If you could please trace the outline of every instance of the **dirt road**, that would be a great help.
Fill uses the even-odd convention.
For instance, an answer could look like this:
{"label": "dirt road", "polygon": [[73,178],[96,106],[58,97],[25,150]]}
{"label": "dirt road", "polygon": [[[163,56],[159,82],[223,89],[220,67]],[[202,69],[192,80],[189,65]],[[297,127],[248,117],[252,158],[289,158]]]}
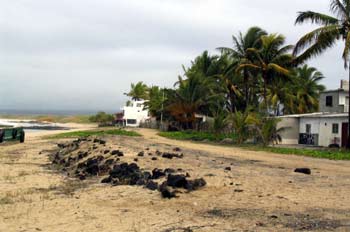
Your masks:
{"label": "dirt road", "polygon": [[[157,167],[183,169],[193,178],[203,177],[208,185],[197,191],[180,194],[179,198],[163,199],[158,193],[140,187],[126,186],[112,186],[99,183],[100,177],[82,181],[71,179],[49,168],[48,154],[57,147],[57,141],[46,141],[37,136],[32,137],[26,144],[9,144],[0,146],[0,231],[155,231],[350,231],[350,162],[325,160],[296,156],[290,156],[248,151],[235,148],[200,144],[171,140],[157,136],[155,131],[142,129],[143,138],[117,137],[107,137],[107,146],[124,150],[123,162],[132,162],[138,152],[150,147],[150,152],[161,151],[170,151],[175,147],[180,147],[184,155],[184,159],[160,159],[153,161],[147,156],[138,158],[138,165],[147,170]],[[310,167],[313,175],[297,174],[293,170],[298,167]]]}

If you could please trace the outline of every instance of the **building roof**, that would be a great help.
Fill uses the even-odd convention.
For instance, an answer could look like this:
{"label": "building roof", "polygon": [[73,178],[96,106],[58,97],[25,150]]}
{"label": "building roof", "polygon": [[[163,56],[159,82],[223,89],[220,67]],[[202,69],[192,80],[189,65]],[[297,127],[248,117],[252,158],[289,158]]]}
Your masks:
{"label": "building roof", "polygon": [[317,113],[300,114],[289,115],[279,116],[279,118],[335,118],[344,117],[348,117],[348,113],[337,113],[319,112],[315,112]]}
{"label": "building roof", "polygon": [[329,93],[339,92],[343,92],[347,93],[350,91],[348,90],[344,90],[346,89],[338,88],[340,89],[326,90],[321,92],[320,94]]}

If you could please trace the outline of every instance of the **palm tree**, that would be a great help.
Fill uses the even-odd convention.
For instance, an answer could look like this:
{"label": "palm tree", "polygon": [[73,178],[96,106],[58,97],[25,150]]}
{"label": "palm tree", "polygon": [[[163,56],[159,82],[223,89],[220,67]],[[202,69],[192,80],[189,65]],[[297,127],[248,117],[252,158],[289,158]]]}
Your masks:
{"label": "palm tree", "polygon": [[202,104],[199,108],[197,113],[201,113],[207,115],[211,115],[211,108],[212,104],[220,104],[224,105],[225,101],[225,89],[218,78],[227,66],[227,61],[225,58],[217,56],[212,56],[205,50],[200,56],[196,57],[194,61],[191,62],[191,66],[188,68],[183,67],[184,73],[184,78],[180,77],[178,84],[180,84],[180,81],[187,82],[198,85],[197,89],[206,90],[202,92],[204,94],[203,98],[206,99],[206,104]]}
{"label": "palm tree", "polygon": [[297,113],[309,113],[313,112],[318,111],[319,107],[319,96],[320,92],[324,91],[325,87],[319,83],[324,77],[322,73],[316,70],[315,68],[305,65],[295,69],[295,75],[294,82],[296,101],[296,109]]}
{"label": "palm tree", "polygon": [[283,75],[289,75],[289,71],[288,69],[292,60],[292,55],[288,53],[293,47],[292,45],[288,45],[284,46],[285,40],[285,36],[278,34],[269,34],[261,37],[261,43],[262,43],[260,48],[248,48],[247,51],[254,57],[254,61],[249,61],[245,63],[240,64],[237,69],[238,71],[247,68],[251,70],[255,70],[260,73],[263,80],[263,94],[264,104],[267,112],[268,109],[267,98],[267,85],[273,78],[276,74]]}
{"label": "palm tree", "polygon": [[156,119],[160,119],[163,107],[163,105],[166,100],[165,93],[165,89],[161,89],[160,87],[156,86],[151,86],[148,91],[148,95],[147,99],[148,99],[145,103],[145,109],[149,109],[148,110],[152,116],[158,118]]}
{"label": "palm tree", "polygon": [[[236,63],[242,63],[240,64],[246,63],[251,59],[251,55],[248,51],[249,48],[259,48],[261,44],[261,40],[260,40],[262,36],[268,34],[264,30],[258,27],[251,27],[244,35],[240,32],[238,36],[232,36],[233,42],[233,48],[222,47],[218,48],[223,54],[228,54],[232,58],[237,61]],[[243,68],[242,72],[244,84],[244,91],[246,108],[248,106],[250,98],[249,88],[250,88],[249,84],[249,80],[250,74],[248,68]],[[235,70],[235,64],[232,66]]]}
{"label": "palm tree", "polygon": [[[297,62],[303,62],[310,58],[321,54],[327,49],[332,47],[337,41],[342,40],[344,43],[344,48],[342,56],[344,63],[344,68],[348,69],[350,60],[349,58],[350,42],[350,0],[331,0],[330,10],[333,15],[328,15],[311,11],[299,12],[298,16],[295,23],[297,24],[301,24],[308,21],[320,25],[320,27],[304,35],[297,43],[294,49],[294,54],[298,54],[305,49],[307,49],[298,57]],[[350,105],[349,103],[348,116],[349,125],[348,130],[348,135],[350,135]],[[348,136],[348,147],[350,147],[350,136]],[[350,81],[350,68],[349,70],[349,83]],[[349,99],[350,97],[350,90],[349,92]]]}
{"label": "palm tree", "polygon": [[213,76],[218,84],[216,92],[220,92],[224,94],[224,99],[227,101],[223,104],[230,112],[234,112],[238,110],[244,110],[246,107],[244,96],[242,94],[242,78],[235,70],[238,64],[237,59],[229,57],[228,55],[223,53],[220,57],[217,63],[220,68],[216,71],[217,74]]}
{"label": "palm tree", "polygon": [[292,87],[293,85],[291,81],[282,80],[281,78],[277,78],[268,86],[267,93],[267,101],[274,111],[274,115],[278,116],[281,115],[281,109],[284,113],[286,109],[290,109],[294,107],[295,97],[292,91]]}
{"label": "palm tree", "polygon": [[236,141],[239,145],[243,143],[249,138],[250,134],[251,125],[255,122],[255,118],[254,115],[249,112],[249,108],[245,112],[237,111],[228,116],[227,120],[231,124],[235,134],[237,136]]}
{"label": "palm tree", "polygon": [[195,114],[200,111],[200,107],[206,104],[206,100],[205,100],[208,95],[205,83],[204,85],[203,80],[197,77],[193,77],[185,80],[179,77],[179,81],[175,84],[179,86],[178,87],[175,92],[175,96],[169,99],[169,103],[166,107],[166,109],[177,121],[181,123],[184,129],[193,129],[194,124],[195,120]]}
{"label": "palm tree", "polygon": [[131,89],[129,93],[126,93],[124,94],[132,98],[132,100],[134,100],[138,101],[144,99],[145,101],[148,97],[148,86],[141,81],[135,84],[133,82],[131,85]]}

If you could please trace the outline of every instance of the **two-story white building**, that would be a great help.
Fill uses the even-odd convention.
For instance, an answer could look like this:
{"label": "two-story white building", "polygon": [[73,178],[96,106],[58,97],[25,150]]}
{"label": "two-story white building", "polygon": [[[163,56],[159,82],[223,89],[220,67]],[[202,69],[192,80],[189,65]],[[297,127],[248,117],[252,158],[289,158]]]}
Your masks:
{"label": "two-story white building", "polygon": [[346,81],[342,81],[339,89],[322,92],[320,95],[319,104],[320,112],[308,114],[290,115],[281,116],[281,121],[278,125],[278,127],[283,127],[287,128],[281,133],[282,140],[282,144],[299,144],[319,146],[327,147],[331,145],[342,147],[346,147],[348,143],[348,129],[349,125],[348,120],[349,92],[349,83]]}
{"label": "two-story white building", "polygon": [[139,101],[132,101],[126,106],[122,107],[122,112],[123,116],[122,120],[124,126],[137,127],[141,124],[140,123],[144,122],[149,119],[150,119],[149,112],[145,107],[145,102],[146,101],[143,100]]}

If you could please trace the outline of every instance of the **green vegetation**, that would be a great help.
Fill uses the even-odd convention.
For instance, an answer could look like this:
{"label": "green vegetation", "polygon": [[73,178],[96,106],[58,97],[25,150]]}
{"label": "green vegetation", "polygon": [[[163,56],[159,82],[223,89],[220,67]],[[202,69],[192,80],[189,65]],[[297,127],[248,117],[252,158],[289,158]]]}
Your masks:
{"label": "green vegetation", "polygon": [[[295,64],[296,57],[292,53],[293,46],[285,43],[286,39],[283,35],[267,32],[259,27],[252,27],[245,34],[241,33],[237,36],[233,36],[233,48],[219,47],[220,55],[210,55],[206,50],[192,61],[190,67],[183,67],[183,75],[179,76],[174,88],[168,88],[162,89],[156,86],[149,87],[142,82],[132,84],[131,89],[127,95],[133,99],[146,99],[146,107],[155,118],[159,120],[162,113],[165,122],[180,131],[185,130],[192,131],[179,136],[189,137],[193,136],[210,140],[219,140],[222,134],[235,134],[235,142],[241,144],[250,139],[257,141],[265,146],[280,139],[277,128],[277,120],[273,118],[282,114],[297,114],[314,112],[318,106],[319,91],[326,89],[320,82],[324,76],[315,69],[304,64]],[[208,118],[204,124],[199,117],[204,115]],[[193,131],[204,131],[195,136]]]}
{"label": "green vegetation", "polygon": [[55,139],[74,138],[91,136],[116,135],[123,136],[142,136],[138,133],[133,131],[129,131],[120,129],[107,129],[105,130],[92,130],[82,131],[68,132],[50,136],[46,137],[46,138],[51,139]]}
{"label": "green vegetation", "polygon": [[214,142],[218,142],[228,138],[233,140],[237,139],[236,138],[235,134],[214,134],[209,132],[205,132],[191,131],[187,130],[187,131],[167,132],[161,132],[157,134],[161,136],[172,139],[181,140],[201,141],[205,141],[205,140]]}
{"label": "green vegetation", "polygon": [[99,112],[95,115],[90,117],[89,120],[91,122],[98,123],[102,125],[113,124],[113,123],[115,119],[113,115],[112,114],[108,114],[104,112]]}
{"label": "green vegetation", "polygon": [[307,156],[311,157],[328,159],[337,160],[350,160],[350,156],[349,151],[336,149],[326,149],[304,148],[293,148],[271,147],[266,147],[249,145],[245,145],[240,147],[242,147],[242,148],[255,151],[262,151],[280,154],[296,155]]}
{"label": "green vegetation", "polygon": [[[160,116],[167,123],[161,126],[169,125],[168,129],[187,130],[193,131],[179,136],[191,137],[195,131],[205,131],[205,133],[213,133],[217,139],[222,134],[237,134],[236,143],[242,144],[250,138],[265,146],[280,140],[279,134],[281,130],[277,128],[278,120],[272,119],[279,115],[312,113],[318,111],[320,93],[326,89],[320,82],[324,79],[323,74],[316,69],[307,65],[306,61],[315,56],[319,55],[332,46],[339,40],[345,43],[343,54],[344,64],[347,69],[350,61],[350,1],[330,0],[332,16],[310,11],[299,12],[295,24],[310,22],[322,26],[303,36],[296,45],[287,44],[285,36],[281,34],[267,31],[258,27],[250,27],[246,33],[240,33],[232,36],[232,47],[217,47],[219,54],[212,55],[205,51],[194,59],[188,67],[183,66],[183,73],[179,77],[173,88],[160,88],[156,86],[148,86],[142,82],[131,85],[131,89],[126,95],[135,100],[146,100],[146,107],[159,122]],[[210,119],[203,123],[201,119],[202,115]]]}
{"label": "green vegetation", "polygon": [[[333,149],[327,149],[305,148],[290,148],[267,146],[262,146],[250,144],[238,145],[237,143],[237,147],[249,150],[256,151],[262,151],[274,153],[278,154],[297,155],[319,158],[329,159],[336,160],[350,160],[350,156],[349,152],[345,150]],[[221,134],[217,136],[211,133],[191,131],[182,131],[180,132],[160,132],[159,135],[167,138],[179,140],[188,140],[201,142],[202,141],[207,140],[211,142],[217,143],[221,141],[226,138],[230,138],[237,142],[237,136],[233,134],[231,135],[227,135]]]}

